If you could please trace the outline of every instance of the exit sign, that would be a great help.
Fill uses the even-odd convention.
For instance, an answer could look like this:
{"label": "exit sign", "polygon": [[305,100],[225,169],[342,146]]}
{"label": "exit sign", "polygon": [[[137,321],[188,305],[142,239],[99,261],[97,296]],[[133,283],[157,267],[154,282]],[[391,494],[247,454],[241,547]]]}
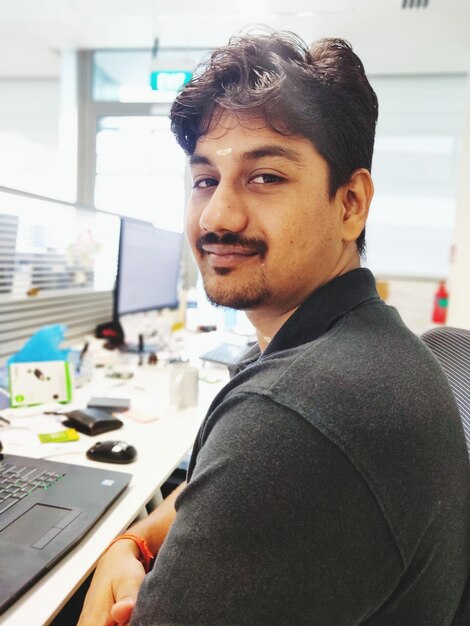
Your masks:
{"label": "exit sign", "polygon": [[178,91],[192,78],[192,73],[188,71],[178,70],[167,70],[165,71],[152,71],[150,77],[150,85],[153,90],[166,91]]}

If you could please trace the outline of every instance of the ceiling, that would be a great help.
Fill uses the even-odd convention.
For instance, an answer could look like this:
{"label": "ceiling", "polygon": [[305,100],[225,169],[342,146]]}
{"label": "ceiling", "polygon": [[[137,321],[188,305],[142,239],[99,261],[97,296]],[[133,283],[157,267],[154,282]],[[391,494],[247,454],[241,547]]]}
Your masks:
{"label": "ceiling", "polygon": [[[212,47],[226,42],[229,36],[250,25],[261,23],[277,28],[291,30],[310,41],[325,36],[341,36],[350,40],[370,72],[378,73],[401,72],[470,72],[470,0],[356,0],[232,0],[228,3],[220,0],[124,0],[0,0],[0,77],[58,77],[60,70],[60,49],[123,48],[151,48],[155,38],[159,37],[161,47],[178,46]],[[402,8],[412,3],[413,8]]]}

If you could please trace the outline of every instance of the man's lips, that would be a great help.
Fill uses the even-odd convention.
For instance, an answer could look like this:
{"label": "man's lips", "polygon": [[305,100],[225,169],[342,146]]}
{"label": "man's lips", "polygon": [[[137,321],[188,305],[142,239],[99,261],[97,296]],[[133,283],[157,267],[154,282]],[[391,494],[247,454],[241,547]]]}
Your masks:
{"label": "man's lips", "polygon": [[253,256],[259,253],[257,252],[259,251],[240,246],[223,244],[206,244],[202,246],[202,250],[206,253],[211,254],[218,256]]}
{"label": "man's lips", "polygon": [[200,255],[205,258],[209,266],[216,270],[221,269],[231,270],[241,266],[249,265],[259,259],[264,260],[268,250],[267,244],[262,239],[245,237],[231,232],[226,233],[221,236],[213,232],[209,232],[200,237],[196,242],[196,247]]}
{"label": "man's lips", "polygon": [[216,268],[234,268],[248,262],[259,254],[258,251],[241,246],[222,244],[206,244],[202,246],[202,251],[207,257],[210,265]]}

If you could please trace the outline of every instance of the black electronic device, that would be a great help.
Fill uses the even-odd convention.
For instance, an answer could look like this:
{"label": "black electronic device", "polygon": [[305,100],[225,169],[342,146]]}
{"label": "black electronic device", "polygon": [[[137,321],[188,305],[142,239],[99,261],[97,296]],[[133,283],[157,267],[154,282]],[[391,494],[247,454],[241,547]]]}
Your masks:
{"label": "black electronic device", "polygon": [[117,320],[98,324],[95,329],[95,337],[104,339],[107,341],[104,345],[105,348],[112,349],[121,346],[124,342],[124,332],[119,321]]}
{"label": "black electronic device", "polygon": [[110,412],[94,408],[86,408],[63,413],[68,419],[62,423],[68,427],[71,427],[84,434],[89,435],[97,435],[108,431],[117,429],[122,427],[123,422],[117,418],[113,416]]}
{"label": "black electronic device", "polygon": [[239,345],[227,343],[222,343],[216,347],[198,356],[201,360],[225,365],[232,365],[241,360],[243,356],[253,344]]}
{"label": "black electronic device", "polygon": [[104,441],[95,443],[86,453],[89,459],[102,462],[124,464],[132,462],[136,459],[137,455],[135,447],[122,441],[114,441]]}
{"label": "black electronic device", "polygon": [[0,614],[4,611],[80,541],[124,490],[130,481],[130,474],[51,461],[10,455],[6,453],[0,463],[0,482],[2,487],[0,497],[0,559],[2,572],[0,588]]}
{"label": "black electronic device", "polygon": [[128,410],[130,407],[130,398],[103,397],[93,397],[88,401],[87,406],[89,408],[102,409],[113,412],[120,412]]}
{"label": "black electronic device", "polygon": [[[121,224],[119,246],[118,269],[114,294],[114,320],[118,321],[124,315],[149,311],[158,311],[165,308],[177,308],[179,304],[178,294],[183,234],[158,228],[148,222],[122,217]],[[142,333],[142,338],[136,346],[128,346],[129,351],[142,352],[149,350],[155,351],[156,346],[148,346],[148,338]]]}

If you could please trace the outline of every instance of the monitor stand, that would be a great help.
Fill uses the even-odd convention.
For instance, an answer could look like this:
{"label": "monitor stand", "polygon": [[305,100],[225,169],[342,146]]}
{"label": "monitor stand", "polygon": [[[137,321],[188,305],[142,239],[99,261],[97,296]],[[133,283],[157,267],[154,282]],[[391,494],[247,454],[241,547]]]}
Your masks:
{"label": "monitor stand", "polygon": [[156,343],[145,343],[143,334],[139,334],[138,337],[139,340],[137,344],[135,343],[125,343],[120,346],[120,350],[127,353],[144,354],[148,353],[157,352],[161,350],[162,346]]}

